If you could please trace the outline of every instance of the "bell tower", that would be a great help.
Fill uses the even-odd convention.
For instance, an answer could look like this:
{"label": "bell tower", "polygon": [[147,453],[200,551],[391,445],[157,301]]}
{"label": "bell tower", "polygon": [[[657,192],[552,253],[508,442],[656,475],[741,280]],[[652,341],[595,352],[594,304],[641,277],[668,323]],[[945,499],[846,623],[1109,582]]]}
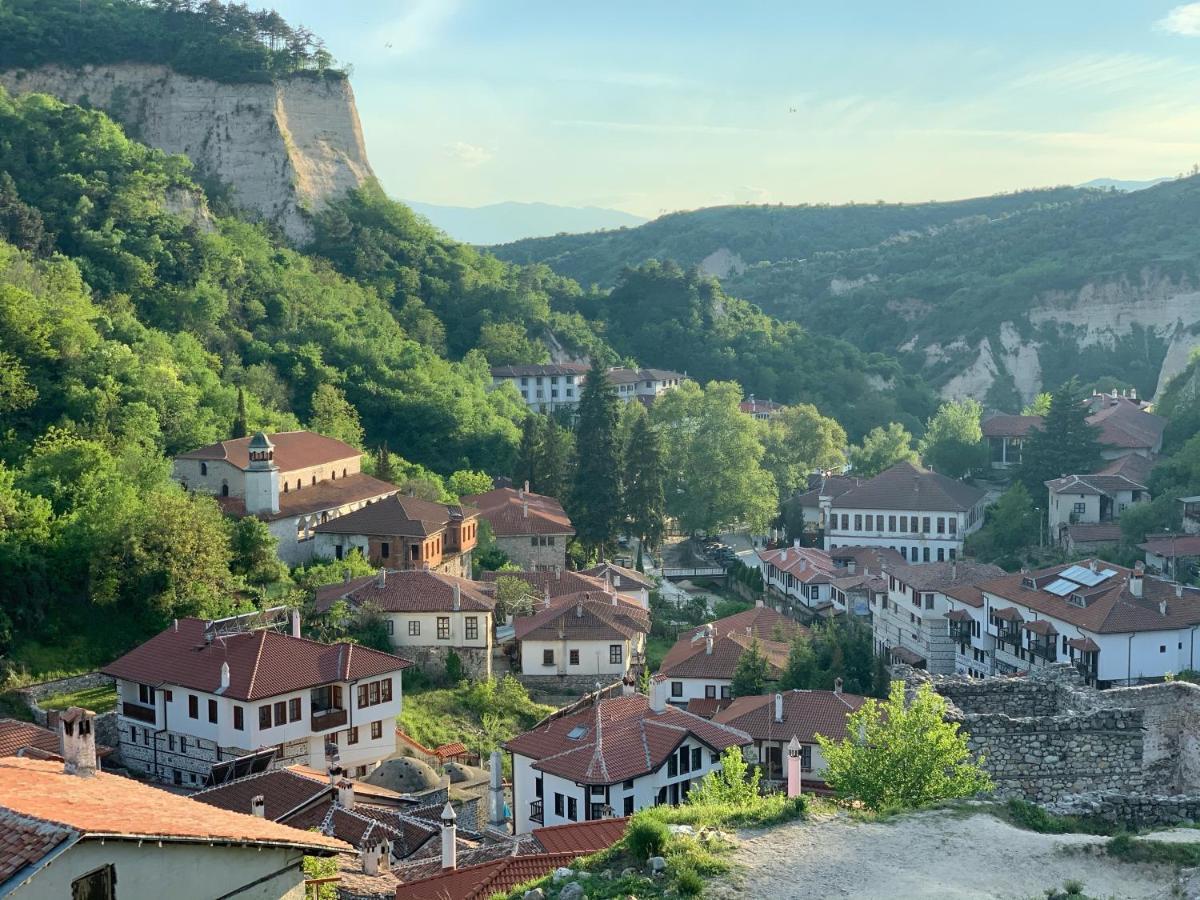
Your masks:
{"label": "bell tower", "polygon": [[274,461],[274,446],[264,433],[259,431],[252,438],[248,447],[249,465],[245,475],[245,505],[248,514],[268,513],[274,514],[279,512],[279,471]]}

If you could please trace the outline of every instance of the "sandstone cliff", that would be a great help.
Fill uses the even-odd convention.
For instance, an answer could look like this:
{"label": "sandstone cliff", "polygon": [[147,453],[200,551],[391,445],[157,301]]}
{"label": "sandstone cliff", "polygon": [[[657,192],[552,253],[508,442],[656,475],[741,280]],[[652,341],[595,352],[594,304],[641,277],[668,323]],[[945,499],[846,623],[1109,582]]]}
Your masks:
{"label": "sandstone cliff", "polygon": [[86,103],[106,111],[127,127],[132,137],[170,153],[187,155],[203,173],[231,187],[239,206],[279,226],[292,242],[303,243],[310,235],[309,215],[330,199],[344,194],[373,177],[349,81],[297,77],[270,84],[227,84],[180,75],[165,66],[119,64],[74,70],[58,67],[0,72],[0,84],[13,93],[44,92],[71,103]]}

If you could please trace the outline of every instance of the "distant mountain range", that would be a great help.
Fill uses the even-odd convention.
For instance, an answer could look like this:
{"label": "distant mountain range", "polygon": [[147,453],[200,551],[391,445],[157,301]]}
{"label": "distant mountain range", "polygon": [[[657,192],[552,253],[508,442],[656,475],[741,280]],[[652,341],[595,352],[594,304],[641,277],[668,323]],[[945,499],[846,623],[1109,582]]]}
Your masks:
{"label": "distant mountain range", "polygon": [[567,233],[574,234],[641,225],[649,220],[622,211],[596,207],[572,207],[541,203],[504,202],[478,207],[445,206],[413,201],[404,201],[410,207],[454,239],[476,245],[500,244],[522,239]]}
{"label": "distant mountain range", "polygon": [[1149,180],[1126,180],[1106,178],[1097,178],[1077,186],[1084,188],[1113,189],[1120,191],[1131,192],[1145,189],[1173,179],[1169,177],[1162,177]]}

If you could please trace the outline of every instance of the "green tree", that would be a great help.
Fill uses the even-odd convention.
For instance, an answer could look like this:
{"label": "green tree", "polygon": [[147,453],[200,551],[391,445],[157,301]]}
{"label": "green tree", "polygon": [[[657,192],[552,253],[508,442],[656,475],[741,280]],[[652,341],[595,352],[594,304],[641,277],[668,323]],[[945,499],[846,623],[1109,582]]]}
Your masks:
{"label": "green tree", "polygon": [[992,788],[991,780],[982,768],[983,758],[973,759],[959,724],[945,721],[947,702],[926,683],[921,685],[911,703],[906,702],[904,683],[895,681],[885,702],[869,699],[847,719],[847,737],[839,742],[816,735],[827,765],[825,781],[841,797],[858,801],[871,810],[916,808],[940,800],[974,795]]}
{"label": "green tree", "polygon": [[944,402],[929,422],[919,445],[922,461],[927,467],[953,478],[960,478],[987,464],[987,447],[983,440],[981,428],[982,406],[978,401],[968,398],[963,400]]}
{"label": "green tree", "polygon": [[731,681],[731,693],[734,698],[762,694],[765,690],[768,679],[768,664],[756,637],[740,656]]}
{"label": "green tree", "polygon": [[901,424],[893,422],[886,427],[875,427],[865,436],[861,444],[850,447],[849,458],[852,473],[859,477],[870,478],[898,463],[905,461],[918,463],[918,455],[912,447],[912,436]]}
{"label": "green tree", "polygon": [[486,323],[481,327],[477,346],[486,356],[491,365],[530,364],[543,363],[549,361],[549,353],[544,345],[527,337],[525,328],[514,322]]}
{"label": "green tree", "polygon": [[315,391],[311,400],[312,414],[309,423],[310,429],[320,434],[340,440],[355,447],[361,448],[363,444],[363,431],[357,410],[349,403],[341,390],[329,384],[322,384]]}
{"label": "green tree", "polygon": [[1041,525],[1039,514],[1035,511],[1030,496],[1023,483],[1017,481],[988,509],[984,527],[968,539],[972,554],[984,560],[1011,559],[1038,541]]}
{"label": "green tree", "polygon": [[254,516],[246,516],[234,522],[230,530],[231,572],[244,576],[249,583],[262,586],[279,581],[287,577],[287,569],[280,561],[277,554],[278,542],[266,523]]}
{"label": "green tree", "polygon": [[1084,474],[1094,471],[1101,458],[1098,440],[1099,428],[1087,422],[1088,413],[1076,380],[1073,378],[1054,391],[1049,409],[1040,426],[1032,431],[1025,441],[1022,453],[1022,464],[1017,474],[1032,496],[1043,496],[1046,482],[1069,474]]}
{"label": "green tree", "polygon": [[599,360],[593,360],[582,391],[578,408],[577,442],[578,450],[571,500],[571,516],[578,540],[590,550],[603,550],[614,539],[620,522],[621,506],[620,488],[621,456],[616,433],[619,401],[616,392]]}
{"label": "green tree", "polygon": [[490,491],[493,487],[493,480],[486,472],[465,470],[460,470],[451,474],[447,480],[447,489],[457,499],[467,495],[480,494]]}
{"label": "green tree", "polygon": [[513,483],[519,487],[528,483],[530,490],[540,491],[538,481],[539,459],[542,438],[541,415],[531,413],[525,417],[522,425],[521,438],[513,471]]}
{"label": "green tree", "polygon": [[505,622],[510,617],[527,616],[533,613],[535,604],[538,598],[534,590],[526,580],[513,576],[502,576],[496,579],[495,599],[497,618]]}
{"label": "green tree", "polygon": [[817,471],[840,470],[845,466],[847,441],[846,433],[837,421],[820,414],[816,407],[810,404],[799,404],[782,409],[770,420],[762,423],[764,451],[763,467],[773,475],[781,501],[807,484],[808,475]]}
{"label": "green tree", "polygon": [[541,424],[541,437],[536,453],[536,491],[560,500],[567,498],[571,481],[571,462],[574,451],[574,441],[572,433],[552,418],[547,417]]}
{"label": "green tree", "polygon": [[1034,399],[1021,410],[1021,414],[1027,416],[1044,416],[1048,414],[1052,399],[1052,394],[1048,392],[1039,392]]}
{"label": "green tree", "polygon": [[392,463],[392,459],[385,440],[376,451],[374,476],[380,480],[391,483],[394,478],[394,473]]}
{"label": "green tree", "polygon": [[243,388],[239,387],[237,391],[237,402],[236,411],[231,428],[231,437],[236,439],[248,436],[249,430],[245,399],[245,394]]}
{"label": "green tree", "polygon": [[761,771],[757,766],[750,770],[739,746],[730,746],[721,755],[721,767],[710,772],[687,793],[688,805],[706,805],[726,807],[737,807],[750,805],[760,800],[760,787]]}
{"label": "green tree", "polygon": [[[645,415],[634,421],[625,453],[625,480],[623,493],[630,531],[641,541],[654,548],[660,544],[665,533],[665,495],[664,491],[665,471],[662,448],[656,432]],[[639,543],[639,561],[641,558],[641,547]]]}

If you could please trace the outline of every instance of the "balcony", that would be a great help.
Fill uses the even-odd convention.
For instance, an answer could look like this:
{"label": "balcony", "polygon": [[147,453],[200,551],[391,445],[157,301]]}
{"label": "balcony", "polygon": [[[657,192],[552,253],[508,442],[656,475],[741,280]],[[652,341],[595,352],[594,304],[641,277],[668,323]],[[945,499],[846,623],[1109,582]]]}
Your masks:
{"label": "balcony", "polygon": [[1007,622],[1002,622],[997,626],[996,643],[1010,644],[1015,648],[1021,647],[1021,635],[1019,623]]}
{"label": "balcony", "polygon": [[529,817],[531,821],[540,824],[544,822],[543,809],[543,799],[538,799],[531,802],[530,807],[530,812]]}
{"label": "balcony", "polygon": [[327,709],[323,710],[313,709],[311,713],[311,724],[313,733],[346,726],[348,719],[347,711],[343,709]]}
{"label": "balcony", "polygon": [[152,707],[148,707],[127,702],[123,702],[121,706],[121,715],[127,718],[150,724],[156,724],[156,710]]}
{"label": "balcony", "polygon": [[1056,643],[1054,640],[1036,640],[1029,643],[1028,651],[1031,657],[1039,658],[1051,662],[1055,662],[1057,658]]}
{"label": "balcony", "polygon": [[965,645],[970,643],[972,639],[972,623],[951,621],[949,624],[949,635],[951,640],[956,643]]}

